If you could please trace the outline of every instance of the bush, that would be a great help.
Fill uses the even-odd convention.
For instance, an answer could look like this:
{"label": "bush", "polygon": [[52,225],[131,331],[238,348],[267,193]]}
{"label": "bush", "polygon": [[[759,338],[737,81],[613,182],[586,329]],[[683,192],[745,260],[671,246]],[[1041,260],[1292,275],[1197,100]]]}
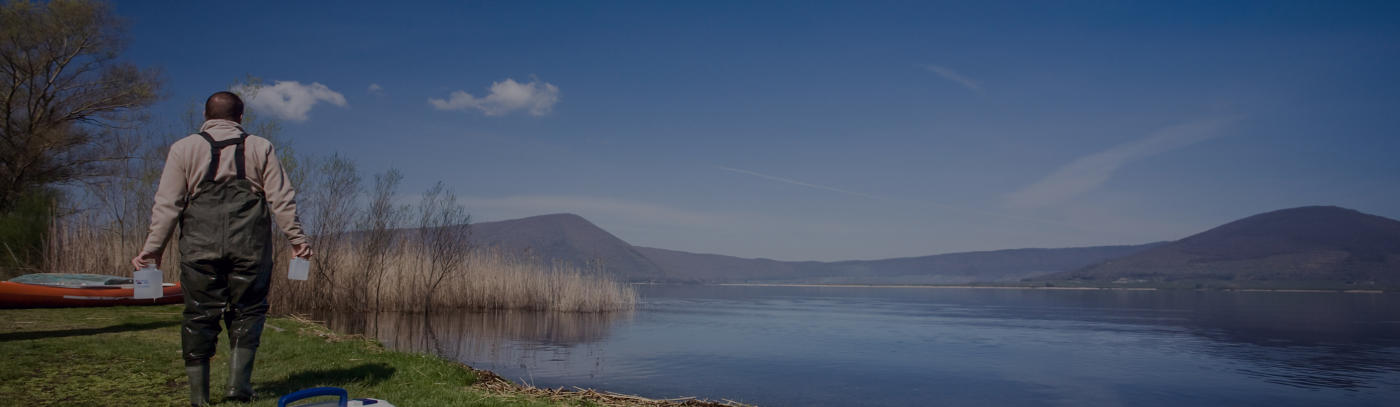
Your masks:
{"label": "bush", "polygon": [[7,278],[43,269],[43,258],[44,242],[47,237],[48,229],[55,215],[55,205],[58,195],[54,190],[41,189],[21,195],[10,209],[0,214],[0,277]]}

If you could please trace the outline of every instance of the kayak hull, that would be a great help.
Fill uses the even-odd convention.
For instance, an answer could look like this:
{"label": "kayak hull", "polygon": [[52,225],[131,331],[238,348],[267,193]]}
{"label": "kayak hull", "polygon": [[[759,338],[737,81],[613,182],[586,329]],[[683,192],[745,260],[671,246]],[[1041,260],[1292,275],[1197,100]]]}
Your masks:
{"label": "kayak hull", "polygon": [[77,288],[18,283],[7,281],[0,281],[0,308],[36,308],[147,305],[175,304],[183,301],[182,290],[178,284],[164,286],[161,297],[153,299],[133,299],[133,288],[116,286],[108,287],[91,287]]}

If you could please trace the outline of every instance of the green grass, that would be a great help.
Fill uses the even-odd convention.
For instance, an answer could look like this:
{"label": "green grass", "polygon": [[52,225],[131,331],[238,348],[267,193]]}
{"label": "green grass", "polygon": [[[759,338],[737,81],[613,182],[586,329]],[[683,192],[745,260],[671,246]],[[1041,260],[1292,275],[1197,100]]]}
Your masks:
{"label": "green grass", "polygon": [[[0,401],[13,406],[188,406],[188,387],[180,354],[179,322],[181,306],[0,310]],[[352,397],[375,397],[400,406],[544,406],[562,405],[526,395],[492,393],[472,387],[477,375],[465,366],[438,357],[389,351],[371,340],[338,337],[320,325],[283,318],[270,318],[256,361],[254,380],[256,401],[245,404],[222,401],[227,375],[226,335],[221,338],[219,353],[212,361],[211,398],[216,405],[239,406],[275,406],[277,398],[292,391],[319,386],[345,387]],[[577,400],[564,405],[587,403]]]}

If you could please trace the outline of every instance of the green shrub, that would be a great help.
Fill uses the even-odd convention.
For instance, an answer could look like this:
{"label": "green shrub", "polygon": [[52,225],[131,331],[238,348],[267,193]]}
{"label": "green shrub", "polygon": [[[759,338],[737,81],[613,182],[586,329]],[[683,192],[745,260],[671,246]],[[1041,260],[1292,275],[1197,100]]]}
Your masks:
{"label": "green shrub", "polygon": [[7,278],[21,274],[33,272],[42,269],[43,249],[49,228],[55,212],[55,207],[59,194],[50,188],[28,192],[20,196],[9,209],[0,214],[0,277]]}

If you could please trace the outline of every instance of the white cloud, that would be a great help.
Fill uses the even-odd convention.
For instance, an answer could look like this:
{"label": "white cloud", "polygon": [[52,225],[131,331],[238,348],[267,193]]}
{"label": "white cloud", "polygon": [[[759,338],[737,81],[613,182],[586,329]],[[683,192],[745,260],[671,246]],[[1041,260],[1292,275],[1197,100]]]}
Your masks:
{"label": "white cloud", "polygon": [[1221,130],[1234,120],[1230,118],[1214,118],[1185,123],[1161,129],[1144,138],[1118,145],[1103,151],[1079,158],[1061,167],[1041,180],[1008,195],[1003,203],[1010,208],[1038,208],[1064,202],[1074,197],[1099,187],[1124,165],[1147,157],[1192,145],[1222,135]]}
{"label": "white cloud", "polygon": [[555,85],[537,80],[522,84],[508,78],[503,81],[493,83],[489,88],[489,94],[479,98],[460,90],[452,92],[448,99],[429,99],[429,103],[439,110],[480,110],[488,116],[503,115],[518,110],[527,110],[532,116],[542,116],[548,114],[559,99],[559,89]]}
{"label": "white cloud", "polygon": [[271,114],[285,119],[297,121],[304,121],[308,119],[307,112],[320,101],[343,107],[348,106],[345,97],[340,93],[332,90],[320,83],[312,83],[308,85],[304,85],[296,81],[276,81],[274,85],[250,86],[236,86],[230,90],[244,95],[248,105],[254,112]]}
{"label": "white cloud", "polygon": [[975,92],[981,92],[981,84],[977,81],[963,75],[949,68],[938,65],[926,65],[926,69],[950,81],[954,82]]}
{"label": "white cloud", "polygon": [[367,87],[367,92],[374,95],[383,95],[384,93],[383,87],[376,83],[372,83]]}

